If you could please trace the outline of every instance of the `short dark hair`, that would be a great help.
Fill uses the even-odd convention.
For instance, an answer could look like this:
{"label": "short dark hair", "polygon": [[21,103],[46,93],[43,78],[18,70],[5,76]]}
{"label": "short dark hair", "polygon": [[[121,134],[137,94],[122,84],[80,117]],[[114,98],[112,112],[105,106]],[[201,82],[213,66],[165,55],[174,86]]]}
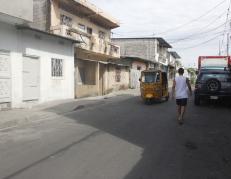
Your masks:
{"label": "short dark hair", "polygon": [[184,69],[183,68],[179,68],[178,71],[179,74],[182,75],[184,74]]}

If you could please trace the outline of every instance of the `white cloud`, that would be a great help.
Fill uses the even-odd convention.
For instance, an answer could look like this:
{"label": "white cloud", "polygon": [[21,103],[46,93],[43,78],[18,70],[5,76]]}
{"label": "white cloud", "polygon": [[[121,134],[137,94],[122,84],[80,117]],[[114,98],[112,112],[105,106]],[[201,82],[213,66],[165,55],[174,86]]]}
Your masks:
{"label": "white cloud", "polygon": [[[176,27],[177,27],[190,21],[191,20],[196,18],[203,14],[213,7],[222,2],[222,0],[172,0],[109,0],[89,0],[97,6],[106,11],[116,18],[121,22],[121,27],[113,30],[117,35],[117,37],[146,36],[154,35],[163,37],[169,41],[172,39],[178,39],[190,35],[208,31],[225,22],[226,16],[225,12],[226,12],[228,8],[229,0],[222,4],[207,15],[191,24],[185,25],[184,28],[179,28],[178,30],[167,33],[160,33]],[[218,47],[219,41],[222,37],[216,39],[199,47],[185,50],[179,50],[183,48],[193,46],[216,36],[215,32],[221,32],[225,27],[221,27],[218,29],[195,37],[189,41],[182,41],[172,45],[184,60],[184,64],[189,65],[195,64],[199,55],[218,55]],[[210,23],[210,27],[201,29],[204,27]],[[211,24],[215,19],[218,19],[213,23]]]}

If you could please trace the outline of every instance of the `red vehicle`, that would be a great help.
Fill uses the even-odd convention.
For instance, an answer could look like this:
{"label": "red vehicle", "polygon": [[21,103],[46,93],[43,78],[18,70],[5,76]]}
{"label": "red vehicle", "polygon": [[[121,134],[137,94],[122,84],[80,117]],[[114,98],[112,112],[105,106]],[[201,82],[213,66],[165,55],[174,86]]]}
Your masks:
{"label": "red vehicle", "polygon": [[231,66],[231,56],[200,56],[198,60],[198,69],[199,71],[205,69],[213,69],[230,68]]}

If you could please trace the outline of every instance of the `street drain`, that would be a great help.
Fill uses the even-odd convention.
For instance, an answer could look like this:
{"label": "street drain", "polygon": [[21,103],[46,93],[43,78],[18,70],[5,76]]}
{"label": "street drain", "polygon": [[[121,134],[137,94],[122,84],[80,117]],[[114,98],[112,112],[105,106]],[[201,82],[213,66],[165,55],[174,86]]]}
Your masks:
{"label": "street drain", "polygon": [[76,111],[84,108],[86,106],[82,105],[80,105],[76,107],[73,111]]}
{"label": "street drain", "polygon": [[186,142],[185,147],[190,150],[194,150],[198,149],[198,148],[196,144],[192,142]]}

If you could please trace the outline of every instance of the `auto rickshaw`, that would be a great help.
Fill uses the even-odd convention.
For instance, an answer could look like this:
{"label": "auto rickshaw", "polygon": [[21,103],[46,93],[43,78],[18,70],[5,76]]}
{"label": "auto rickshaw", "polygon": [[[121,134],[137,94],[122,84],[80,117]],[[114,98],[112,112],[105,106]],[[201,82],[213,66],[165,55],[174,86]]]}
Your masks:
{"label": "auto rickshaw", "polygon": [[167,102],[169,98],[168,84],[167,73],[159,70],[146,70],[141,72],[140,85],[141,96],[145,103],[149,104],[154,100],[161,100],[161,102],[164,98]]}

